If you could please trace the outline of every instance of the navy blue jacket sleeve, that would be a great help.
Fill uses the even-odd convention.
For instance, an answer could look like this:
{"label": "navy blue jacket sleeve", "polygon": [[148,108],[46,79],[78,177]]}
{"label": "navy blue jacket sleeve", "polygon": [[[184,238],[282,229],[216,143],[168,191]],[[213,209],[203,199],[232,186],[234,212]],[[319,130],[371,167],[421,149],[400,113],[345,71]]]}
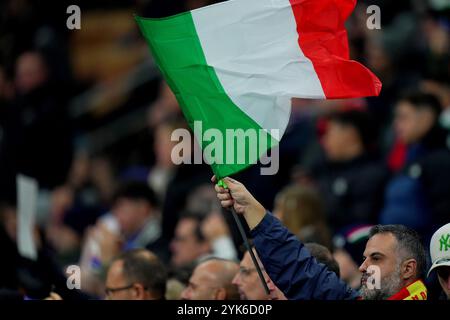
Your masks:
{"label": "navy blue jacket sleeve", "polygon": [[272,280],[288,299],[303,300],[333,300],[356,299],[358,294],[338,278],[336,274],[328,270],[325,265],[317,262],[315,258],[311,256],[309,252],[300,241],[283,226],[281,222],[269,213],[267,213],[264,218],[252,231],[253,242],[266,271]]}

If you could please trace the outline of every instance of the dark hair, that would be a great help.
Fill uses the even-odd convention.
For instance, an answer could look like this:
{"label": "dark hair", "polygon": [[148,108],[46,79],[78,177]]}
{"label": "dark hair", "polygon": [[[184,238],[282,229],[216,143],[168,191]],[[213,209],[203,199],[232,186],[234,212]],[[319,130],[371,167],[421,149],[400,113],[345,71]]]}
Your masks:
{"label": "dark hair", "polygon": [[198,262],[194,261],[189,263],[188,263],[181,265],[183,266],[175,267],[173,266],[169,267],[168,274],[168,279],[174,279],[187,286],[189,282],[189,280]]}
{"label": "dark hair", "polygon": [[145,249],[133,249],[123,253],[113,261],[123,261],[123,276],[131,282],[135,282],[141,284],[158,299],[164,299],[166,289],[167,273],[166,268],[156,255]]}
{"label": "dark hair", "polygon": [[204,215],[195,212],[189,211],[185,211],[180,214],[180,216],[179,221],[183,219],[190,219],[195,221],[196,225],[194,231],[194,235],[198,242],[202,242],[206,241],[206,239],[201,229],[202,222],[204,221],[205,217]]}
{"label": "dark hair", "polygon": [[371,119],[370,115],[367,111],[359,110],[347,110],[345,111],[338,111],[330,113],[326,118],[329,121],[336,122],[343,125],[352,127],[356,129],[365,148],[373,147],[376,140],[378,136],[378,127],[375,122]]}
{"label": "dark hair", "polygon": [[136,181],[133,181],[122,184],[119,188],[116,193],[114,197],[114,202],[121,198],[125,198],[135,200],[143,200],[148,202],[152,206],[158,206],[157,199],[155,192],[145,183]]}
{"label": "dark hair", "polygon": [[412,92],[407,92],[403,93],[399,100],[400,101],[407,102],[412,105],[414,109],[418,110],[422,110],[427,109],[433,112],[437,117],[441,113],[442,109],[441,104],[439,100],[435,95],[418,91],[414,91]]}
{"label": "dark hair", "polygon": [[305,243],[304,245],[308,250],[313,257],[317,260],[317,262],[324,264],[328,269],[328,270],[334,272],[339,278],[340,276],[340,270],[339,266],[337,262],[333,257],[329,249],[324,246],[317,243]]}
{"label": "dark hair", "polygon": [[407,227],[403,225],[377,225],[372,227],[370,231],[369,239],[377,234],[389,233],[393,235],[397,241],[397,250],[403,252],[409,260],[411,258],[415,259],[417,264],[416,275],[417,278],[422,278],[425,276],[426,268],[426,252],[419,235],[416,231]]}

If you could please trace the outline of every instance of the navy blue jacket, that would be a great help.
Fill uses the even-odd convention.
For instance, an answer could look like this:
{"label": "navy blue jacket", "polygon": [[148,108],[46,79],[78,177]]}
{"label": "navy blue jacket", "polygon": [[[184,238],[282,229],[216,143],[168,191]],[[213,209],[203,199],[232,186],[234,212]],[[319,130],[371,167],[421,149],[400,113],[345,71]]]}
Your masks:
{"label": "navy blue jacket", "polygon": [[318,263],[300,241],[283,226],[281,222],[269,213],[267,213],[264,218],[252,231],[253,242],[266,271],[272,280],[288,299],[303,300],[333,300],[356,299],[359,294],[339,279],[335,273],[328,270],[324,264]]}
{"label": "navy blue jacket", "polygon": [[448,222],[448,215],[450,211],[450,185],[448,182],[450,179],[450,152],[448,148],[430,148],[422,144],[417,144],[408,147],[406,163],[402,171],[392,178],[385,189],[385,196],[384,207],[379,215],[379,223],[384,224],[401,224],[413,229],[423,236],[425,240],[429,240],[436,229],[440,226]]}

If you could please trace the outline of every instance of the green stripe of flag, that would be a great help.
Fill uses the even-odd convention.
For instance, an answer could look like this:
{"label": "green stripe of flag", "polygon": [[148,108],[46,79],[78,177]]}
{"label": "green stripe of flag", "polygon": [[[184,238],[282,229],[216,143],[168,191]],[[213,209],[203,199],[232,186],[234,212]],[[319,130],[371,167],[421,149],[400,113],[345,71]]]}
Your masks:
{"label": "green stripe of flag", "polygon": [[[135,18],[149,46],[154,58],[169,86],[175,95],[191,129],[194,130],[194,121],[202,121],[203,130],[218,129],[223,135],[224,139],[223,143],[226,144],[226,129],[254,129],[258,130],[262,128],[238,107],[233,102],[224,90],[214,69],[208,65],[190,12],[186,12],[175,16],[159,19],[152,19],[139,17]],[[250,159],[248,156],[244,164],[239,164],[236,159],[233,163],[211,164],[214,174],[220,179],[238,172],[255,163],[257,158]],[[266,132],[264,132],[266,144],[260,143],[260,135],[258,135],[258,144],[259,148],[257,156],[259,158],[269,149],[278,142]],[[206,148],[210,142],[202,141],[201,137],[196,137],[201,143],[202,149]],[[235,146],[235,160],[237,156],[237,146]],[[224,144],[223,151],[227,152]],[[226,160],[226,154],[224,154],[224,160]]]}

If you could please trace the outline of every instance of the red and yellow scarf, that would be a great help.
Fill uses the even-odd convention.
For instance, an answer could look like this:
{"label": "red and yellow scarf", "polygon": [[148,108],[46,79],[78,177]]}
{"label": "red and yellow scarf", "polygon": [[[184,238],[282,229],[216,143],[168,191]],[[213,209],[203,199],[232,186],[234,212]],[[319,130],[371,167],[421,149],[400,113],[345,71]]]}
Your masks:
{"label": "red and yellow scarf", "polygon": [[427,289],[423,282],[420,280],[418,280],[413,283],[403,288],[397,293],[387,299],[389,300],[427,300]]}

